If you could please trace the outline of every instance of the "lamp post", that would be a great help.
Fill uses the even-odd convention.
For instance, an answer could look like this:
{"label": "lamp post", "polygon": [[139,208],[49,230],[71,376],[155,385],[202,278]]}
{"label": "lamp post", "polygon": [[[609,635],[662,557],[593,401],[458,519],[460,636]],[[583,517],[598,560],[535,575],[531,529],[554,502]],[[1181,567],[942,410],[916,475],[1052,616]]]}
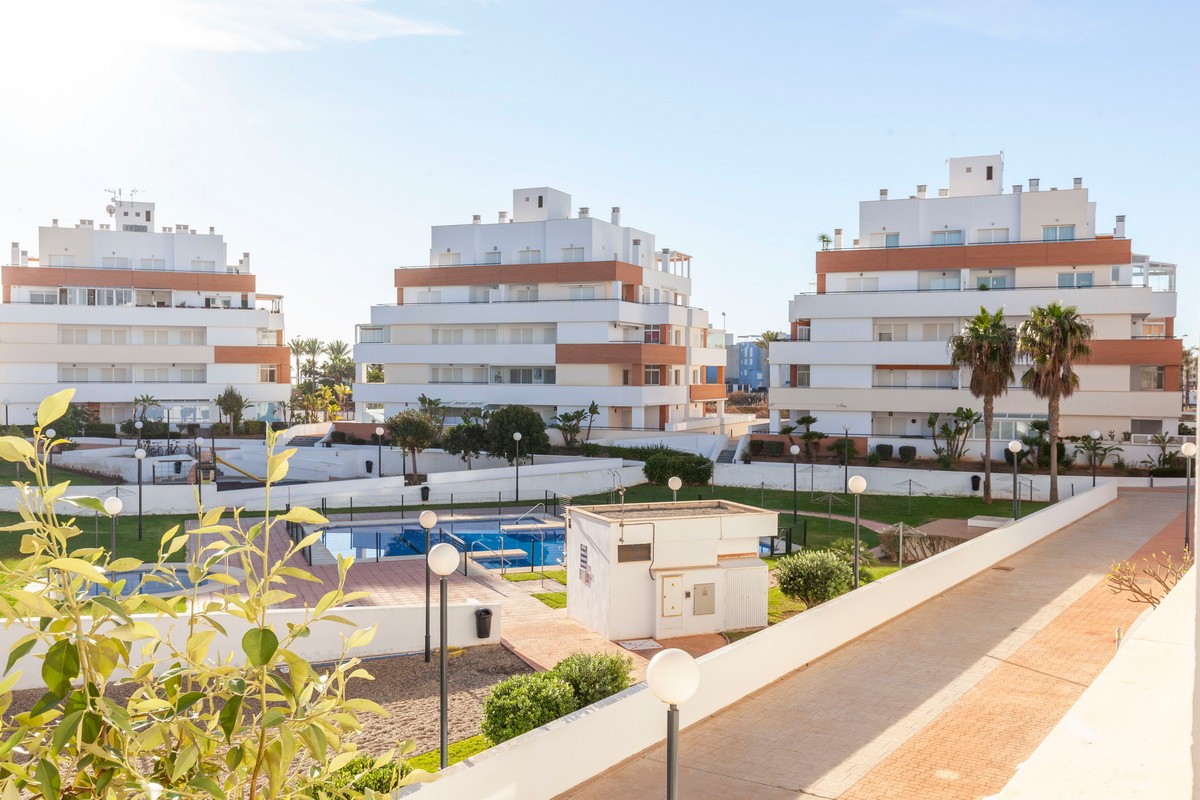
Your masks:
{"label": "lamp post", "polygon": [[678,800],[679,716],[678,705],[689,700],[699,686],[699,670],[692,656],[682,650],[672,648],[664,650],[654,656],[647,668],[647,682],[650,689],[658,699],[668,705],[666,746],[667,750],[666,800]]}
{"label": "lamp post", "polygon": [[798,461],[798,456],[800,452],[800,447],[793,443],[789,451],[793,458],[793,518],[792,522],[793,526],[796,524],[798,515],[797,495],[798,487],[797,479]]}
{"label": "lamp post", "polygon": [[109,555],[110,560],[116,559],[117,541],[117,518],[123,509],[123,501],[117,496],[107,497],[103,502],[103,507],[106,513],[110,516],[111,520],[110,554]]}
{"label": "lamp post", "polygon": [[668,485],[672,492],[673,498],[673,502],[677,502],[677,492],[682,486],[682,482],[680,478],[676,476],[672,476],[668,481]]}
{"label": "lamp post", "polygon": [[1101,435],[1098,430],[1092,430],[1089,435],[1089,446],[1091,457],[1092,484],[1093,488],[1096,486],[1097,472],[1097,461],[1099,440]]}
{"label": "lamp post", "polygon": [[855,515],[854,528],[854,587],[856,590],[859,586],[860,554],[860,497],[867,487],[866,479],[860,475],[856,475],[848,480],[849,491],[854,494]]}
{"label": "lamp post", "polygon": [[137,442],[137,448],[142,448],[142,435],[143,423],[140,419],[133,424],[136,430]]}
{"label": "lamp post", "polygon": [[427,568],[439,576],[440,605],[439,652],[440,700],[440,769],[445,770],[448,765],[448,640],[447,577],[456,570],[459,564],[459,552],[453,545],[444,542],[436,545],[427,553]]}
{"label": "lamp post", "polygon": [[845,426],[844,431],[843,449],[844,477],[844,493],[849,491],[848,463],[849,459],[849,428]]}
{"label": "lamp post", "polygon": [[[425,576],[425,637],[424,659],[427,664],[431,660],[430,611],[430,571],[427,564],[427,568]],[[432,510],[424,510],[419,517],[419,523],[425,531],[425,552],[429,555],[431,547],[431,529],[437,525],[437,516]]]}
{"label": "lamp post", "polygon": [[170,454],[171,453],[170,438],[170,407],[168,406],[165,411],[166,446],[165,453]]}
{"label": "lamp post", "polygon": [[3,404],[5,408],[5,426],[8,427],[10,423],[9,422],[9,411],[10,399],[4,399]]}
{"label": "lamp post", "polygon": [[378,456],[377,469],[378,477],[383,478],[382,449],[382,439],[384,432],[384,428],[378,425],[375,429],[375,433],[377,440],[377,448]]}
{"label": "lamp post", "polygon": [[196,453],[197,471],[197,484],[198,500],[201,510],[203,507],[202,497],[203,475],[203,466],[202,451],[205,441],[203,437],[196,437],[195,444],[197,449]]}
{"label": "lamp post", "polygon": [[53,444],[56,434],[55,429],[48,429],[44,432],[47,438],[46,448],[47,466],[47,479],[49,484],[53,486]]}
{"label": "lamp post", "polygon": [[1019,519],[1019,489],[1018,485],[1019,465],[1019,456],[1022,450],[1022,445],[1020,441],[1016,440],[1011,440],[1007,446],[1008,451],[1012,454],[1013,472],[1013,516],[1014,520]]}
{"label": "lamp post", "polygon": [[520,454],[520,443],[522,436],[521,431],[515,431],[512,436],[516,446],[515,471],[515,495],[514,499],[519,503],[519,476]]}
{"label": "lamp post", "polygon": [[1185,457],[1186,463],[1185,506],[1185,517],[1184,544],[1185,550],[1190,550],[1191,518],[1191,491],[1190,487],[1192,474],[1192,462],[1198,451],[1197,444],[1190,441],[1184,443],[1181,448],[1181,453]]}
{"label": "lamp post", "polygon": [[137,461],[138,493],[138,540],[142,542],[143,536],[143,461],[146,456],[146,451],[140,447],[133,453]]}

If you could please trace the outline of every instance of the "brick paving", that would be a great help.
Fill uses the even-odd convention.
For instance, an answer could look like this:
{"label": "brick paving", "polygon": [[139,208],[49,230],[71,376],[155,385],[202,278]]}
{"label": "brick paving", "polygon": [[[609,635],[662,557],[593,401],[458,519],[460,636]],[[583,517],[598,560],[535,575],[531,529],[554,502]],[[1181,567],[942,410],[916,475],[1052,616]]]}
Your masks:
{"label": "brick paving", "polygon": [[[1114,628],[1127,625],[1146,608],[1109,593],[1103,582],[1110,562],[1178,546],[1182,539],[1181,497],[1152,493],[1122,492],[1118,500],[1004,562],[1011,570],[987,570],[907,614],[683,732],[681,752],[681,795],[698,798],[907,798],[980,797],[998,791],[1112,656]],[[661,745],[562,795],[577,800],[621,797],[630,800],[664,797]]]}

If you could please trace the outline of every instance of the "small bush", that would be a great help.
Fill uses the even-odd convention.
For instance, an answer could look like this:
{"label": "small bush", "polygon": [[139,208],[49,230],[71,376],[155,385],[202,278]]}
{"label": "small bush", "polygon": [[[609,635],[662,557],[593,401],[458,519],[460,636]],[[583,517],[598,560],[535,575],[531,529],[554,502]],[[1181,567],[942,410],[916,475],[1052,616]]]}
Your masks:
{"label": "small bush", "polygon": [[408,764],[392,760],[375,767],[376,757],[365,753],[356,757],[341,768],[330,774],[326,787],[333,790],[351,788],[361,791],[368,789],[384,793],[392,792],[401,778],[408,774],[411,770]]}
{"label": "small bush", "polygon": [[574,653],[561,661],[550,671],[571,686],[574,693],[576,710],[625,690],[630,684],[629,674],[633,664],[631,657],[613,653],[581,653]]}
{"label": "small bush", "polygon": [[111,423],[100,423],[89,423],[84,426],[83,435],[91,437],[98,437],[115,438],[117,434],[117,429],[115,424]]}
{"label": "small bush", "polygon": [[481,732],[493,742],[498,744],[546,724],[575,710],[575,696],[572,687],[559,676],[550,672],[514,676],[495,685],[484,702]]}
{"label": "small bush", "polygon": [[857,456],[857,447],[856,443],[853,439],[845,438],[837,438],[827,446],[827,450],[837,455],[838,463],[842,465],[846,464]]}
{"label": "small bush", "polygon": [[811,607],[832,599],[849,590],[853,583],[853,570],[839,554],[826,550],[810,550],[778,559],[776,570],[776,576],[781,592],[788,597],[802,601],[806,606]]}
{"label": "small bush", "polygon": [[891,460],[893,453],[893,445],[889,444],[877,444],[875,447],[875,452],[881,460]]}
{"label": "small bush", "polygon": [[213,436],[225,436],[229,435],[229,427],[228,423],[222,422],[217,422],[212,424],[212,432]]}
{"label": "small bush", "polygon": [[265,422],[261,420],[247,420],[242,423],[242,432],[248,435],[263,436],[265,432]]}
{"label": "small bush", "polygon": [[686,485],[703,485],[711,479],[714,465],[709,459],[696,454],[667,450],[662,450],[653,454],[646,459],[644,466],[644,474],[649,482],[658,485],[665,485],[671,476],[678,476]]}
{"label": "small bush", "polygon": [[881,458],[879,453],[877,451],[873,451],[868,454],[867,460],[869,466],[877,466],[880,462]]}
{"label": "small bush", "polygon": [[900,460],[905,463],[910,463],[915,460],[916,454],[916,446],[904,445],[898,448],[898,452]]}
{"label": "small bush", "polygon": [[765,443],[765,455],[769,457],[782,457],[785,451],[784,442],[777,440],[770,440]]}
{"label": "small bush", "polygon": [[764,440],[752,439],[749,443],[749,451],[751,456],[761,456],[764,452],[766,442]]}

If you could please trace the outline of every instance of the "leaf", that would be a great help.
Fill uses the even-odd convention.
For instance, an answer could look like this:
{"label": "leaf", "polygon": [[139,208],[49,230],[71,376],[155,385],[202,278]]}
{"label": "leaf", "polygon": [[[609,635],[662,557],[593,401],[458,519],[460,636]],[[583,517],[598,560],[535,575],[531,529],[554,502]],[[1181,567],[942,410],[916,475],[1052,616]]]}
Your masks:
{"label": "leaf", "polygon": [[196,764],[198,753],[197,748],[193,745],[187,745],[176,757],[170,772],[172,782],[176,781]]}
{"label": "leaf", "polygon": [[46,566],[51,569],[56,569],[80,575],[94,583],[108,583],[108,579],[94,566],[86,561],[76,558],[54,558]]}
{"label": "leaf", "polygon": [[195,664],[203,663],[209,647],[216,635],[213,629],[198,631],[189,636],[186,645],[186,651],[188,660]]}
{"label": "leaf", "polygon": [[159,634],[156,628],[147,622],[136,621],[115,627],[109,632],[109,636],[118,640],[131,642],[146,638],[155,639],[159,638]]}
{"label": "leaf", "polygon": [[106,567],[109,572],[121,572],[134,570],[142,566],[144,562],[138,559],[130,557],[119,558],[108,563]]}
{"label": "leaf", "polygon": [[189,781],[188,785],[204,792],[207,796],[226,800],[227,796],[219,784],[211,778],[204,775],[196,775]]}
{"label": "leaf", "polygon": [[35,451],[33,445],[24,438],[11,436],[0,437],[0,459],[10,462],[23,461],[32,461],[35,457]]}
{"label": "leaf", "polygon": [[218,507],[210,509],[204,513],[200,525],[202,528],[216,525],[225,511],[227,507]]}
{"label": "leaf", "polygon": [[227,742],[231,741],[232,736],[236,729],[240,716],[240,709],[244,698],[239,694],[237,694],[227,700],[219,715],[219,721],[220,727],[225,736]]}
{"label": "leaf", "polygon": [[285,714],[280,708],[271,708],[262,716],[261,725],[262,728],[271,728],[279,725],[285,720]]}
{"label": "leaf", "polygon": [[291,509],[285,514],[277,518],[278,520],[302,524],[326,524],[329,520],[320,514],[306,507],[297,506]]}
{"label": "leaf", "polygon": [[273,484],[277,483],[285,478],[288,472],[288,458],[291,454],[286,452],[282,454],[271,455],[268,459],[268,471],[267,482]]}
{"label": "leaf", "polygon": [[102,503],[98,498],[85,496],[62,497],[63,501],[73,506],[101,513],[108,515]]}
{"label": "leaf", "polygon": [[62,751],[67,741],[73,737],[78,731],[79,725],[85,710],[79,710],[68,714],[61,719],[57,724],[52,741],[52,752],[57,753]]}
{"label": "leaf", "polygon": [[[48,800],[59,800],[61,789],[61,780],[59,772],[56,766],[50,758],[42,758],[38,763],[34,773],[41,795]],[[39,407],[39,421],[41,417],[42,411]],[[52,398],[47,398],[47,401],[43,401],[43,406]],[[65,390],[73,394],[73,390]]]}
{"label": "leaf", "polygon": [[194,691],[183,694],[176,700],[175,711],[176,714],[181,714],[205,696],[205,693],[200,691]]}
{"label": "leaf", "polygon": [[72,681],[80,674],[80,661],[78,652],[73,642],[63,639],[54,643],[47,652],[42,667],[42,674],[43,680],[49,691],[60,697],[65,696],[70,690]]}
{"label": "leaf", "polygon": [[351,649],[368,645],[374,637],[377,631],[377,626],[372,626],[368,628],[355,630],[349,637],[347,643],[347,649]]}
{"label": "leaf", "polygon": [[98,595],[93,598],[92,602],[108,611],[117,617],[131,623],[132,619],[128,612],[120,602],[108,595]]}
{"label": "leaf", "polygon": [[22,590],[13,589],[8,591],[11,599],[15,601],[18,607],[35,617],[57,618],[58,614],[57,608],[42,596]]}
{"label": "leaf", "polygon": [[282,566],[275,569],[278,574],[299,579],[305,581],[317,583],[324,583],[321,579],[310,573],[300,568],[288,566]]}
{"label": "leaf", "polygon": [[47,397],[41,401],[36,415],[38,427],[44,429],[51,423],[62,417],[75,393],[74,387],[60,391]]}
{"label": "leaf", "polygon": [[242,640],[242,648],[247,655],[252,666],[261,667],[269,663],[275,654],[278,647],[278,639],[275,633],[269,628],[255,628],[246,632]]}
{"label": "leaf", "polygon": [[37,639],[34,633],[22,638],[17,645],[13,647],[9,654],[4,673],[7,674],[18,660],[30,652],[30,650],[37,644]]}

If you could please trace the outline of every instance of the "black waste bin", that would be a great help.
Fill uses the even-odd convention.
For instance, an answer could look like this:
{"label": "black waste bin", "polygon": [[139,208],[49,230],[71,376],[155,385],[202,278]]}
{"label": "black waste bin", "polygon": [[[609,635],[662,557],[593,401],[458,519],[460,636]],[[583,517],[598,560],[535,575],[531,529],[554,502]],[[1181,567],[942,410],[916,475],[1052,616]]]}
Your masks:
{"label": "black waste bin", "polygon": [[480,608],[475,611],[476,619],[477,638],[482,639],[486,639],[490,637],[491,628],[493,613],[491,609],[487,608]]}
{"label": "black waste bin", "polygon": [[176,475],[181,474],[182,472],[182,461],[174,461],[174,471]]}
{"label": "black waste bin", "polygon": [[977,475],[972,475],[971,478],[972,491],[978,491],[980,488],[982,480],[981,476]]}
{"label": "black waste bin", "polygon": [[428,501],[430,498],[430,487],[426,485],[421,486],[421,497],[422,501]]}
{"label": "black waste bin", "polygon": [[368,475],[373,474],[374,461],[368,460],[364,463],[366,463],[366,471]]}

